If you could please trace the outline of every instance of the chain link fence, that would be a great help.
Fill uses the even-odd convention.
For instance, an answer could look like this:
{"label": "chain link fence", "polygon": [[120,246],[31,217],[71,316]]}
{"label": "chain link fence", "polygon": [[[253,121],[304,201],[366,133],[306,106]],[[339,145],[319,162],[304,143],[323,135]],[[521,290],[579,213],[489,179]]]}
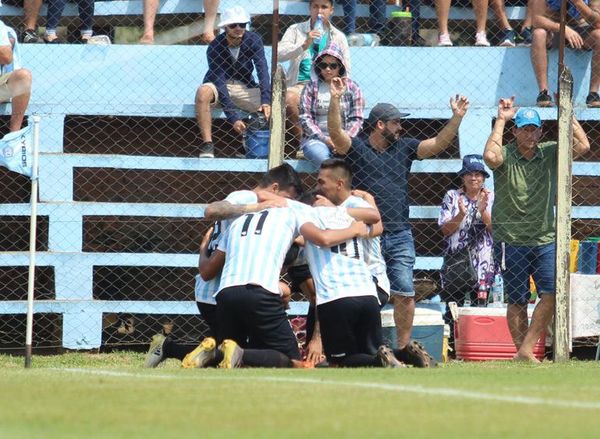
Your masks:
{"label": "chain link fence", "polygon": [[[134,347],[144,349],[153,334],[163,331],[186,343],[196,344],[208,330],[193,301],[200,239],[210,225],[203,217],[203,207],[239,189],[253,188],[267,168],[266,160],[246,159],[248,142],[219,108],[212,108],[212,139],[198,128],[196,91],[208,69],[204,16],[201,1],[160,2],[154,28],[154,45],[137,45],[144,32],[142,1],[96,2],[95,33],[110,36],[113,46],[20,44],[24,66],[32,71],[34,83],[29,112],[42,116],[36,280],[36,313],[34,321],[34,349],[42,350]],[[386,102],[409,114],[402,121],[402,135],[423,140],[437,137],[453,114],[449,100],[463,94],[471,104],[455,136],[441,152],[424,160],[414,160],[407,184],[410,221],[416,252],[414,279],[432,279],[442,293],[444,282],[439,278],[450,234],[441,227],[440,210],[449,191],[462,188],[464,181],[458,175],[466,155],[482,154],[497,117],[498,99],[516,95],[516,106],[534,107],[538,91],[530,60],[527,31],[531,25],[524,3],[489,2],[490,10],[506,10],[507,21],[491,13],[486,25],[488,43],[501,46],[507,38],[506,22],[516,32],[513,47],[473,47],[481,24],[469,4],[451,4],[447,29],[454,47],[437,47],[442,26],[433,2],[387,3],[384,26],[375,29],[368,2],[357,2],[355,30],[350,36],[348,75],[361,91],[356,103],[361,124],[377,103]],[[585,107],[591,55],[567,51],[566,62],[575,73],[575,113],[590,140],[591,151],[574,159],[571,236],[573,240],[572,269],[575,275],[573,323],[587,328],[573,331],[575,347],[597,344],[599,272],[598,244],[591,244],[599,235],[600,154],[595,146],[600,132],[597,110]],[[3,351],[21,352],[25,330],[30,182],[27,177],[0,168],[1,193],[0,274],[0,345]],[[288,77],[288,112],[298,109],[286,121],[284,158],[300,172],[307,189],[316,185],[317,161],[306,156],[304,132],[325,128],[326,108],[319,107],[325,88],[315,88],[314,111],[299,108],[308,91],[289,101],[295,80]],[[265,46],[265,61],[271,71],[274,25],[281,59],[287,29],[310,19],[310,2],[281,1],[277,20],[270,2],[220,1],[219,11],[240,4],[253,16],[249,27]],[[57,34],[64,42],[77,39],[78,20],[75,5],[67,6]],[[477,272],[488,290],[489,302],[502,272],[490,249],[489,266]],[[557,140],[556,108],[537,108],[544,123],[540,142]],[[23,27],[21,8],[5,3],[3,20],[8,26]],[[339,29],[350,29],[341,2],[337,2],[330,22]],[[556,52],[550,52],[549,70],[550,92],[556,91]],[[205,141],[212,140],[215,158],[197,158]],[[493,192],[497,174],[486,167],[485,187]],[[472,223],[484,222],[477,214],[477,201],[465,202],[475,214]],[[506,126],[503,144],[514,141],[511,123]],[[300,291],[293,291],[292,304],[307,301]],[[310,81],[310,71],[293,70],[302,81]],[[46,22],[43,8],[38,24],[42,36]],[[473,285],[470,300],[476,306],[478,285]],[[409,8],[412,18],[390,15]],[[376,32],[381,41],[378,47],[369,47]],[[530,199],[548,196],[543,193],[527,192]],[[458,205],[452,206],[448,217],[455,217]],[[289,73],[292,62],[280,60]],[[389,172],[402,172],[391,165]],[[505,301],[509,294],[504,282]]]}

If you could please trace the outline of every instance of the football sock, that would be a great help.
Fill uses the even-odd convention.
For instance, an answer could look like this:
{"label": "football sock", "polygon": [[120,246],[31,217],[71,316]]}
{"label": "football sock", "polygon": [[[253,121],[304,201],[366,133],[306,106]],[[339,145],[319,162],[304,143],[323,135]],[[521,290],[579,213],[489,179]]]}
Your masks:
{"label": "football sock", "polygon": [[285,368],[293,367],[289,357],[275,350],[269,349],[244,349],[242,360],[243,365],[247,367]]}
{"label": "football sock", "polygon": [[366,354],[360,353],[348,355],[340,359],[335,361],[340,367],[381,367],[381,363],[377,356]]}

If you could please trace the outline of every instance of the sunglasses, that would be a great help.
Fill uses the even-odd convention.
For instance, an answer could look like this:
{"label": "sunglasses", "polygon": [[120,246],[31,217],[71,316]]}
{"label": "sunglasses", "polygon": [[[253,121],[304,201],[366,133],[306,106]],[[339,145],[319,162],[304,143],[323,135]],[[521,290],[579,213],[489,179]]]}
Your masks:
{"label": "sunglasses", "polygon": [[246,23],[232,23],[227,25],[227,28],[231,29],[235,29],[237,27],[241,28],[245,28],[246,27]]}
{"label": "sunglasses", "polygon": [[321,62],[317,64],[317,67],[322,70],[324,70],[328,68],[333,69],[331,70],[338,69],[340,66],[340,64],[336,62],[330,63],[325,62]]}

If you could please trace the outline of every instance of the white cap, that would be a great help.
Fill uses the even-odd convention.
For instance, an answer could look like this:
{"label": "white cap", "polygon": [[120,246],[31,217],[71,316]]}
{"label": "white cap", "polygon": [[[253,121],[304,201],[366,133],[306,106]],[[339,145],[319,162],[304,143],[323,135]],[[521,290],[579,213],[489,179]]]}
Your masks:
{"label": "white cap", "polygon": [[250,16],[244,8],[240,6],[234,6],[236,7],[229,8],[223,11],[221,15],[221,20],[218,25],[219,28],[224,27],[230,24],[237,23],[250,23]]}

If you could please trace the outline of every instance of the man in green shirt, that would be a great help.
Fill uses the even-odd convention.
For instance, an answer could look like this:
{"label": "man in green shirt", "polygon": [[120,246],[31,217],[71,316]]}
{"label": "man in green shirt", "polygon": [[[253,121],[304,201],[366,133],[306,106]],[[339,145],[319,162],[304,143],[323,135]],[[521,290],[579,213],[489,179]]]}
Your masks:
{"label": "man in green shirt", "polygon": [[[507,319],[510,332],[517,350],[515,359],[537,362],[532,350],[553,316],[555,308],[555,230],[554,207],[557,179],[557,142],[539,142],[542,132],[540,115],[535,110],[523,108],[517,111],[513,97],[500,100],[496,122],[485,146],[484,160],[494,173],[495,200],[492,212],[493,235],[496,255],[503,271],[505,289],[508,296]],[[590,147],[588,139],[580,124],[573,117],[573,149],[576,156],[586,153]],[[533,313],[531,325],[528,325],[527,306],[530,298],[529,275],[534,279],[540,300]],[[512,130],[515,142],[504,145],[503,138],[505,124],[514,118],[515,125]]]}

